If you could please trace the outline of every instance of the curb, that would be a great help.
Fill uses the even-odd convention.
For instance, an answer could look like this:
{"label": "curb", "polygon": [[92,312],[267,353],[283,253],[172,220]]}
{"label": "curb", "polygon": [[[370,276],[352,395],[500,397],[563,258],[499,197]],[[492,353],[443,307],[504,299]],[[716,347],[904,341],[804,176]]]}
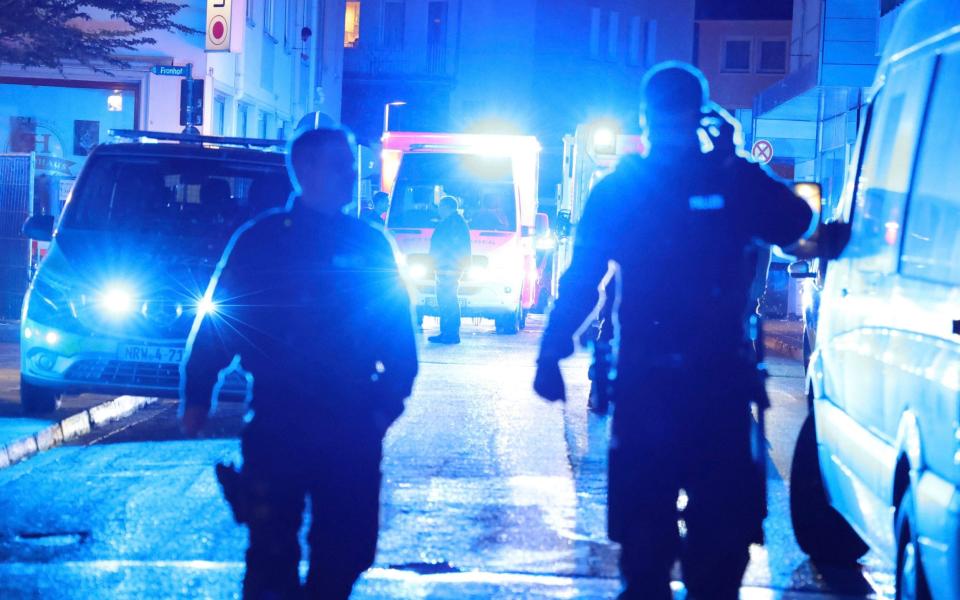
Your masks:
{"label": "curb", "polygon": [[764,338],[764,345],[767,351],[773,354],[784,356],[798,360],[803,360],[803,352],[800,341],[792,338],[767,334]]}
{"label": "curb", "polygon": [[0,469],[5,468],[39,453],[61,445],[66,442],[78,438],[103,425],[130,415],[144,407],[157,402],[158,398],[128,396],[121,396],[112,400],[96,405],[76,414],[72,415],[33,434],[0,447]]}

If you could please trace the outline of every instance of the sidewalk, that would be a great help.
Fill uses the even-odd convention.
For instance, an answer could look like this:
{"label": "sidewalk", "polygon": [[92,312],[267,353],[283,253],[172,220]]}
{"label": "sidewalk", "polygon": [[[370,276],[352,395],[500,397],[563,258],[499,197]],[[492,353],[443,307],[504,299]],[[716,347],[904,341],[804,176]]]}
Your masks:
{"label": "sidewalk", "polygon": [[0,343],[5,342],[19,342],[20,321],[14,321],[0,320]]}

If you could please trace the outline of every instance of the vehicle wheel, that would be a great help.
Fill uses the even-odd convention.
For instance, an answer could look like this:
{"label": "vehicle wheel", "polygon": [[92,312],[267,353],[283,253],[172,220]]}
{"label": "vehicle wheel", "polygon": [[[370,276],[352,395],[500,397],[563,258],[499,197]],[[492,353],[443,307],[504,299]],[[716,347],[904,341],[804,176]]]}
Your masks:
{"label": "vehicle wheel", "polygon": [[915,522],[912,516],[914,502],[912,490],[908,490],[901,502],[897,513],[895,530],[898,542],[896,580],[896,600],[931,600],[931,595],[926,582],[923,570],[920,551],[915,530]]}
{"label": "vehicle wheel", "polygon": [[512,335],[517,333],[519,329],[519,311],[510,314],[500,316],[495,319],[496,329],[498,334]]}
{"label": "vehicle wheel", "polygon": [[865,554],[869,548],[841,515],[829,504],[823,484],[818,459],[814,418],[812,413],[805,419],[796,443],[791,467],[789,496],[791,520],[798,546],[816,563],[842,565],[850,565]]}
{"label": "vehicle wheel", "polygon": [[22,407],[25,413],[34,414],[52,412],[58,408],[60,403],[60,393],[56,390],[33,385],[25,381],[21,376],[20,385],[20,398]]}

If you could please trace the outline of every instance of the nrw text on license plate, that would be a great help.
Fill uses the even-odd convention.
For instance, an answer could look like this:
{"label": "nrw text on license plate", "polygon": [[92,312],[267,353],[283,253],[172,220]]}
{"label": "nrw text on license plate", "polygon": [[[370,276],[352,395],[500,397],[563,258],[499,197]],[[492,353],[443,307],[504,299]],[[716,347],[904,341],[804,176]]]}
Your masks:
{"label": "nrw text on license plate", "polygon": [[183,348],[179,347],[144,345],[125,345],[120,347],[120,360],[141,362],[178,363],[183,359]]}

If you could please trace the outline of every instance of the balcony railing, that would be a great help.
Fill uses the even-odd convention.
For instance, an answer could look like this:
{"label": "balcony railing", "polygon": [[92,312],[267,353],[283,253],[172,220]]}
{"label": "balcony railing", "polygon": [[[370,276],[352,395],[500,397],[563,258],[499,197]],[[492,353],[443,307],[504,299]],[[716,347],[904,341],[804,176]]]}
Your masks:
{"label": "balcony railing", "polygon": [[425,54],[424,58],[420,60],[413,59],[409,53],[402,54],[381,50],[369,51],[362,48],[346,49],[344,57],[344,72],[349,73],[376,76],[412,76],[451,77],[455,75],[449,61],[444,48],[439,51],[430,48]]}

